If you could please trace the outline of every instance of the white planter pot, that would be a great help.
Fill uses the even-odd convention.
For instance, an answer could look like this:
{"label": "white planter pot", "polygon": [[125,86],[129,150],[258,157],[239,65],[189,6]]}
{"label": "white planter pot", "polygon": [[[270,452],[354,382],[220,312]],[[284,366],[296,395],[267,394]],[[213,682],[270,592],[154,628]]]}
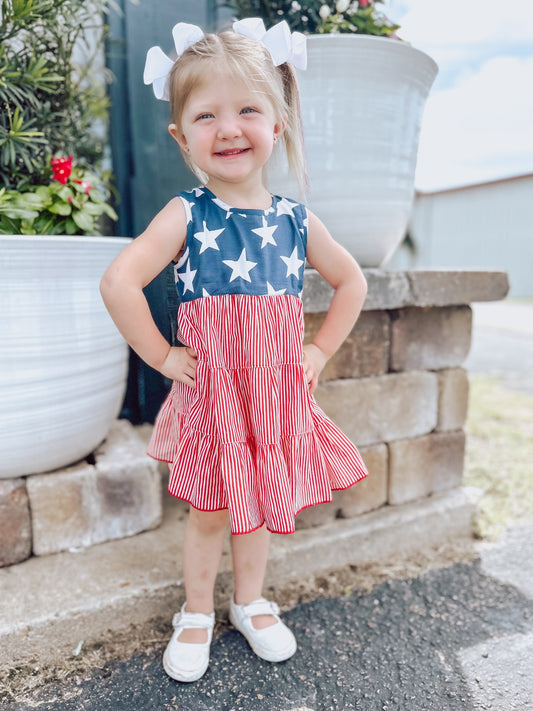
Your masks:
{"label": "white planter pot", "polygon": [[[414,179],[419,136],[424,105],[438,69],[434,60],[424,53],[396,40],[371,36],[343,35],[313,35],[308,38],[308,69],[298,73],[306,154],[308,162],[310,185],[308,196],[308,207],[321,218],[335,239],[346,247],[364,267],[380,267],[400,244],[405,234],[414,195]],[[288,178],[286,166],[280,165],[270,175],[269,183],[273,192],[299,198],[298,188],[293,180]]]}
{"label": "white planter pot", "polygon": [[128,349],[105,309],[99,293],[99,280],[110,262],[127,243],[126,239],[101,237],[33,236],[0,236],[0,389],[1,393],[0,424],[0,478],[8,478],[53,470],[70,464],[85,457],[101,443],[119,412],[124,393],[128,362]]}

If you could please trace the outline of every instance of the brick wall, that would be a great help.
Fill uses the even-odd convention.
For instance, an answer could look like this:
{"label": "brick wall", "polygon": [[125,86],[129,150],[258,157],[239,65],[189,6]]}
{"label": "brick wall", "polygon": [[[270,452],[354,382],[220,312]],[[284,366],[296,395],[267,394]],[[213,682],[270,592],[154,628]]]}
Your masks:
{"label": "brick wall", "polygon": [[[389,505],[399,505],[461,486],[465,446],[465,424],[468,400],[468,376],[462,367],[470,348],[472,325],[471,302],[503,299],[508,289],[507,276],[500,272],[444,271],[396,272],[366,269],[369,291],[363,312],[349,337],[324,370],[315,398],[324,410],[358,446],[370,473],[367,479],[348,490],[334,493],[333,503],[305,510],[297,518],[297,529],[326,524],[340,518],[349,518]],[[304,291],[304,305],[306,312],[306,341],[312,340],[324,317],[332,292],[315,272],[309,271]]]}
{"label": "brick wall", "polygon": [[[507,275],[502,272],[442,271],[392,272],[365,270],[369,291],[363,312],[348,339],[324,370],[316,397],[323,409],[358,446],[371,475],[347,491],[335,492],[334,502],[303,511],[297,518],[297,528],[307,528],[356,516],[388,505],[397,506],[461,486],[465,441],[464,427],[468,398],[468,379],[462,365],[469,351],[472,325],[471,302],[503,299],[508,289]],[[0,480],[0,566],[11,565],[29,557],[83,547],[137,533],[158,526],[162,520],[161,479],[158,465],[144,454],[145,440],[128,422],[117,421],[105,441],[90,460],[57,472]],[[319,327],[331,297],[331,290],[315,271],[307,270],[303,297],[306,316],[306,340],[311,340]]]}

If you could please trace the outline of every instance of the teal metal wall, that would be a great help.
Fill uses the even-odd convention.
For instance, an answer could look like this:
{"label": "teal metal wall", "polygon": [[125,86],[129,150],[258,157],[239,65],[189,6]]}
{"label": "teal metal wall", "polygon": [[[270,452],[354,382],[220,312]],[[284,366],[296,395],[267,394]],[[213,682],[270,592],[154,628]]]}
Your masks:
{"label": "teal metal wall", "polygon": [[[216,0],[124,0],[117,0],[122,12],[111,12],[109,16],[110,36],[107,45],[107,65],[115,77],[110,86],[111,110],[110,135],[113,165],[120,202],[117,208],[119,219],[116,234],[134,237],[142,232],[156,213],[180,190],[194,187],[196,180],[184,164],[177,145],[168,133],[169,105],[154,98],[151,87],[143,84],[142,78],[146,52],[152,45],[159,45],[168,55],[173,51],[172,28],[179,21],[197,24],[211,32],[229,19],[229,13],[216,9]],[[122,416],[136,423],[153,420],[170,385],[161,375],[144,364],[132,352],[127,390]],[[168,341],[175,339],[176,312],[178,303],[170,266],[145,289],[155,322]]]}

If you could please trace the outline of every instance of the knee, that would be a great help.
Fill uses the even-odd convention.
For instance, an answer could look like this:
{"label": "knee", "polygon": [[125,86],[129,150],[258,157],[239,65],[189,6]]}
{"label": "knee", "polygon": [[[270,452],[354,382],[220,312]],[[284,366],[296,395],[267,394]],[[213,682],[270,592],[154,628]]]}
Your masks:
{"label": "knee", "polygon": [[191,507],[189,514],[189,525],[190,525],[201,530],[204,535],[215,535],[223,533],[227,528],[229,521],[229,514],[228,510],[223,510],[210,512],[200,511]]}

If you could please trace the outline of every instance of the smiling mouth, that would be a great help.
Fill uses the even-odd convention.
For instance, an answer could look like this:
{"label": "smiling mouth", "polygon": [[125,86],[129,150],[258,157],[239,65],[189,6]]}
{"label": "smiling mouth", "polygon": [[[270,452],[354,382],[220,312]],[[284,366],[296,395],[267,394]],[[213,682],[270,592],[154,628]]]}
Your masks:
{"label": "smiling mouth", "polygon": [[233,149],[230,149],[223,151],[216,152],[215,155],[224,157],[227,156],[234,156],[239,155],[246,152],[250,150],[249,148],[237,148]]}

